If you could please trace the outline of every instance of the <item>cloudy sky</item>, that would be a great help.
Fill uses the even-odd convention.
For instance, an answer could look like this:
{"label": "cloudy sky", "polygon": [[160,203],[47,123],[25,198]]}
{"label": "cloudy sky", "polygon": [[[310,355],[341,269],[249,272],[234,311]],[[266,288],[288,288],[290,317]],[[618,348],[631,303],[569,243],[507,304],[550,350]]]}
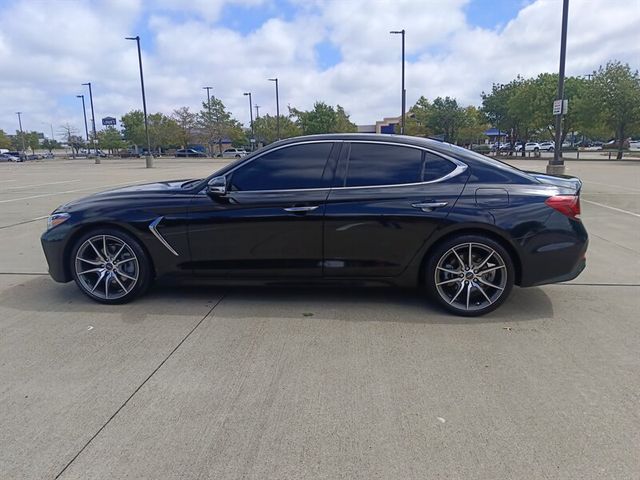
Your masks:
{"label": "cloudy sky", "polygon": [[[77,94],[86,93],[80,83],[92,81],[97,118],[116,116],[141,106],[138,70],[135,42],[123,40],[127,36],[141,35],[149,112],[169,112],[185,104],[196,110],[205,96],[202,86],[213,86],[213,95],[220,97],[238,119],[248,124],[248,101],[241,93],[251,91],[261,113],[275,113],[274,86],[267,78],[279,77],[281,110],[288,105],[309,109],[315,100],[342,104],[357,124],[374,123],[376,119],[399,114],[400,82],[400,37],[389,35],[389,30],[406,29],[406,62],[407,104],[412,105],[418,97],[454,96],[464,104],[479,104],[481,91],[519,75],[528,76],[558,69],[561,0],[110,0],[0,0],[0,129],[13,133],[17,127],[16,111],[22,111],[24,129],[49,132],[51,123],[57,136],[59,125],[68,122],[81,129],[83,112]],[[640,0],[570,0],[567,74],[584,75],[614,57],[640,68]]]}

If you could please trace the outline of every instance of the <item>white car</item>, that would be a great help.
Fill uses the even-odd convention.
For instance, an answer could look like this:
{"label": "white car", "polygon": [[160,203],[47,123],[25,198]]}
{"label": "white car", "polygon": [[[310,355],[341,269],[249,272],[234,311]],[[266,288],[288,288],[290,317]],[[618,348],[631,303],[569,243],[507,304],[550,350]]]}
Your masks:
{"label": "white car", "polygon": [[629,143],[629,149],[632,150],[640,150],[640,140],[631,140]]}
{"label": "white car", "polygon": [[219,157],[226,158],[240,158],[245,156],[249,154],[248,153],[245,149],[235,148],[228,148],[221,153],[223,154],[218,155]]}
{"label": "white car", "polygon": [[544,141],[546,142],[541,142],[539,145],[540,150],[549,152],[553,152],[555,148],[555,143],[550,141]]}
{"label": "white car", "polygon": [[[526,152],[531,152],[540,151],[540,145],[536,142],[527,142],[524,147]],[[521,144],[516,146],[516,151],[522,151],[522,146]]]}
{"label": "white car", "polygon": [[0,161],[4,161],[19,162],[21,161],[20,157],[15,156],[7,153],[3,153],[1,154],[0,155]]}

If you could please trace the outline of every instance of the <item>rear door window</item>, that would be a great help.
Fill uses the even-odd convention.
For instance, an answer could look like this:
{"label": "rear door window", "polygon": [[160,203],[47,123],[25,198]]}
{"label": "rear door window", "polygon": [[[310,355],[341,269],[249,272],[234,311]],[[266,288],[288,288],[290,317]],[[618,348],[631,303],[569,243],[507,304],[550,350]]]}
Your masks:
{"label": "rear door window", "polygon": [[455,169],[455,165],[444,158],[420,149],[395,145],[391,145],[368,143],[352,143],[349,158],[347,163],[344,187],[408,184],[436,180],[443,177]]}

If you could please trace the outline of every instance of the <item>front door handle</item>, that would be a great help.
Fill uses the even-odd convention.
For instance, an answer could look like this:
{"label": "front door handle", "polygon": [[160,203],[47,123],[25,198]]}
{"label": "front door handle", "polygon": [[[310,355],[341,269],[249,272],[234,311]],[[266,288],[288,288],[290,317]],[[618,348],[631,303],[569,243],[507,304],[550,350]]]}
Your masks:
{"label": "front door handle", "polygon": [[430,212],[437,208],[439,208],[443,207],[447,205],[447,202],[421,202],[417,203],[413,203],[411,206],[414,208],[419,209],[425,212]]}
{"label": "front door handle", "polygon": [[284,212],[285,211],[293,213],[305,213],[316,210],[320,206],[301,206],[299,207],[292,207],[284,208]]}

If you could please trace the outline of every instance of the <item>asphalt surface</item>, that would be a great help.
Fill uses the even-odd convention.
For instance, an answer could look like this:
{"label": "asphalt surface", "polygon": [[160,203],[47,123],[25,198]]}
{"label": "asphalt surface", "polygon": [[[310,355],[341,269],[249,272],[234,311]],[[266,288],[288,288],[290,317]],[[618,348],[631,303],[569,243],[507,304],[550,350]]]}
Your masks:
{"label": "asphalt surface", "polygon": [[[136,182],[206,176],[223,163],[208,159],[158,160],[154,169],[144,169],[144,160],[105,160],[98,166],[87,160],[61,160],[0,165],[0,479],[187,478],[234,479],[640,479],[640,161],[568,161],[568,172],[584,179],[583,219],[591,236],[587,270],[571,283],[516,290],[500,310],[476,320],[446,315],[422,298],[419,292],[388,290],[154,287],[148,295],[127,306],[102,306],[90,301],[72,284],[58,285],[48,277],[39,239],[48,213],[61,203],[108,187]],[[543,160],[513,160],[520,167],[544,171]]]}

